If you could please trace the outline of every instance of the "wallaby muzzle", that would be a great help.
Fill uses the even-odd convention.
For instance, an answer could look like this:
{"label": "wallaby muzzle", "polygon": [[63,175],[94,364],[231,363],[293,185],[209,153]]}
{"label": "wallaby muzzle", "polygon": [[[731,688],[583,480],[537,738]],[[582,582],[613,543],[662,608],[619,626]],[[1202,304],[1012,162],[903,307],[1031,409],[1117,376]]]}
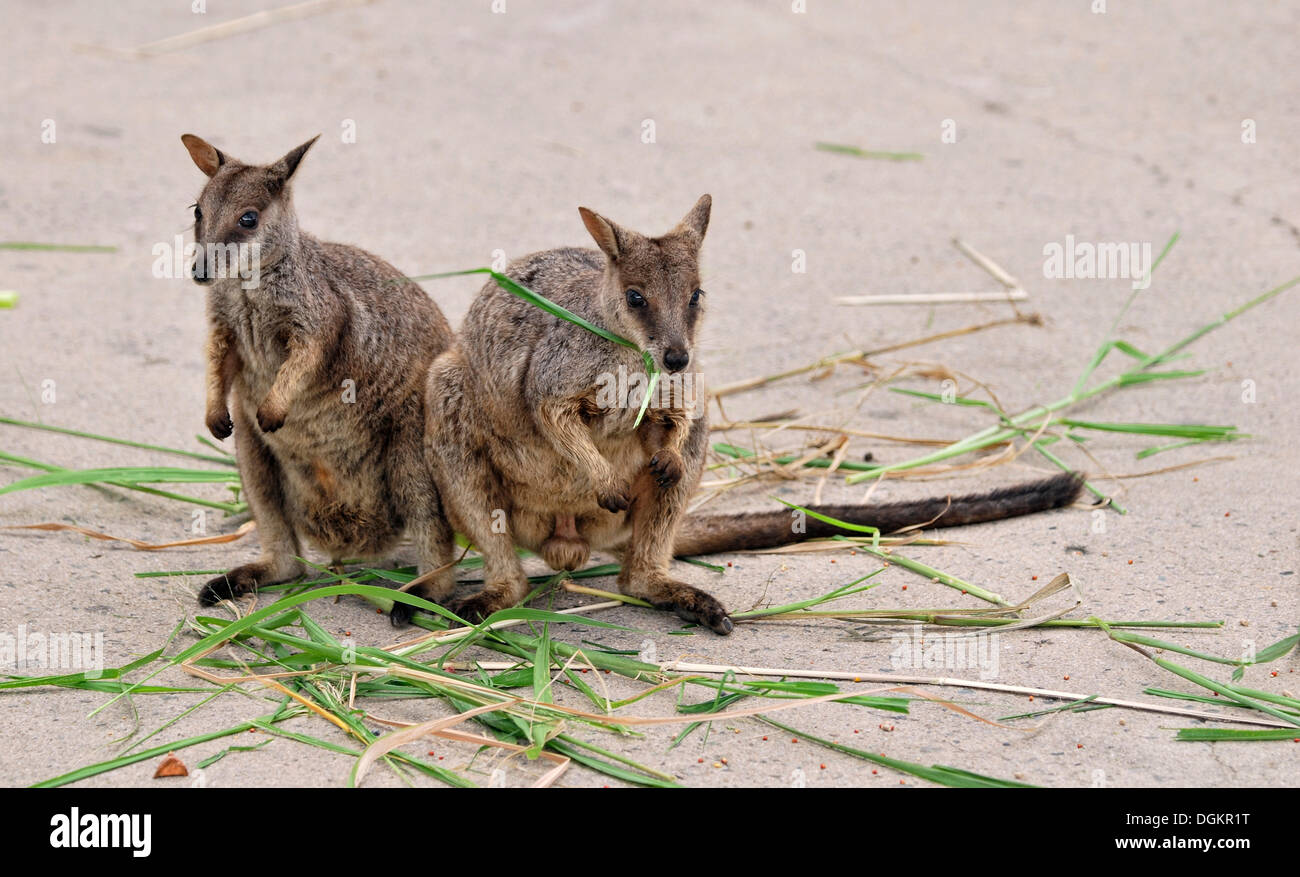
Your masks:
{"label": "wallaby muzzle", "polygon": [[197,284],[204,285],[212,283],[213,278],[206,275],[202,268],[202,259],[197,257],[191,266],[191,272],[192,278]]}
{"label": "wallaby muzzle", "polygon": [[668,348],[663,355],[663,364],[670,372],[674,373],[679,372],[685,368],[690,360],[690,355],[684,348]]}

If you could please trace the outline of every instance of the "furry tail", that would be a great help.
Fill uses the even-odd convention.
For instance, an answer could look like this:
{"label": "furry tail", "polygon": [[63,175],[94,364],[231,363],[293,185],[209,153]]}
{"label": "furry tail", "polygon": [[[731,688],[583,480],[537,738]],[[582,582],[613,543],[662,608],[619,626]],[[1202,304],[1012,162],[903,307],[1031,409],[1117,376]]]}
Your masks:
{"label": "furry tail", "polygon": [[[1083,477],[1074,473],[1062,473],[1042,480],[977,494],[874,505],[827,505],[807,506],[810,510],[845,522],[876,527],[884,534],[915,525],[942,527],[979,523],[1034,513],[1064,506],[1074,501],[1082,489]],[[846,534],[843,529],[807,516],[805,533],[793,533],[791,510],[765,512],[691,516],[684,521],[674,544],[675,556],[699,555],[768,548],[805,540]]]}

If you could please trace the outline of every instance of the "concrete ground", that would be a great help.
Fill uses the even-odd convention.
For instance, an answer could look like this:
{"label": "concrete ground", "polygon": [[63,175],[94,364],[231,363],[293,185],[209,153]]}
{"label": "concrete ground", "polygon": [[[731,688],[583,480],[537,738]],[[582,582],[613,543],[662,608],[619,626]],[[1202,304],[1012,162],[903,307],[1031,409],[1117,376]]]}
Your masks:
{"label": "concrete ground", "polygon": [[[1155,351],[1300,271],[1300,179],[1294,166],[1300,99],[1294,87],[1300,4],[1280,2],[1233,10],[1211,0],[1142,3],[962,2],[899,3],[810,0],[801,15],[787,2],[507,2],[382,2],[345,8],[140,57],[122,51],[257,12],[254,3],[86,3],[6,3],[0,60],[0,239],[115,246],[113,254],[0,250],[0,287],[20,294],[16,308],[0,311],[0,415],[188,449],[203,430],[203,296],[189,280],[153,277],[153,247],[186,232],[202,180],[178,140],[193,131],[241,159],[265,162],[323,131],[295,181],[296,208],[306,230],[376,251],[410,274],[471,267],[545,247],[588,243],[574,208],[583,203],[646,233],[665,230],[705,191],[715,199],[705,254],[710,307],[702,345],[714,385],[790,369],[839,350],[881,347],[1009,315],[1005,304],[849,308],[832,304],[836,295],[994,291],[1001,287],[951,245],[965,239],[1020,279],[1043,326],[1010,325],[874,358],[883,373],[909,362],[937,363],[986,383],[1010,411],[1064,396],[1129,295],[1130,281],[1044,277],[1044,246],[1057,241],[1178,243],[1117,330],[1140,349]],[[909,549],[925,563],[1018,599],[1067,571],[1087,598],[1075,616],[1225,621],[1222,631],[1156,634],[1231,658],[1297,631],[1297,467],[1300,290],[1292,290],[1198,341],[1185,365],[1206,373],[1180,382],[1129,388],[1077,409],[1086,420],[1235,424],[1252,439],[1134,458],[1157,439],[1093,432],[1088,449],[1059,451],[1089,473],[1132,474],[1217,458],[1213,463],[1115,482],[1128,515],[1077,508],[943,533],[964,544]],[[835,703],[794,709],[777,717],[801,730],[900,758],[1054,786],[1293,786],[1300,782],[1300,749],[1291,743],[1177,743],[1174,730],[1198,721],[1115,708],[993,725],[928,702],[900,717]],[[0,631],[101,631],[109,667],[156,649],[195,605],[200,578],[138,579],[137,571],[226,568],[256,556],[254,540],[149,554],[67,533],[8,532],[0,538]],[[143,735],[180,716],[141,748],[226,727],[269,710],[265,701],[230,693],[183,717],[198,695],[143,695],[96,712],[106,694],[44,689],[0,698],[0,783],[25,785],[116,755],[126,734]],[[900,776],[741,718],[667,748],[678,726],[656,726],[632,741],[580,734],[699,786],[899,786]],[[860,623],[824,620],[741,625],[732,637],[678,637],[675,618],[630,608],[601,616],[638,630],[559,632],[632,648],[651,639],[661,659],[890,673],[890,639]],[[1145,687],[1198,690],[1096,631],[1028,629],[1000,636],[996,682],[1150,701]],[[990,423],[987,412],[877,392],[853,409],[865,373],[850,366],[817,383],[802,377],[725,400],[735,421],[789,410],[879,434],[958,438]],[[155,543],[191,536],[192,507],[125,491],[69,487],[0,496],[0,524],[64,522]],[[681,574],[738,609],[811,597],[878,567],[871,557],[845,554],[727,556],[725,576],[683,564]],[[352,761],[281,738],[207,767],[204,781],[217,786],[341,785]],[[64,466],[184,465],[175,458],[0,425],[0,450]],[[977,601],[894,567],[854,607],[978,607]],[[311,604],[320,623],[372,645],[391,641],[387,620],[357,600]],[[1029,454],[1013,465],[933,483],[885,482],[891,498],[1010,482],[1048,465]],[[926,688],[989,720],[1055,705],[1056,701],[949,688]],[[770,508],[769,494],[808,502],[814,478],[722,495],[708,509]],[[1300,692],[1300,655],[1246,670],[1245,685],[1273,692]],[[465,277],[425,286],[455,325],[479,286]],[[925,154],[921,161],[863,159],[814,149],[819,141]],[[156,759],[87,780],[94,785],[156,785]],[[857,438],[852,455],[904,460],[916,447]],[[371,704],[378,715],[418,719],[440,714],[437,703]],[[444,766],[465,767],[472,747],[438,743]],[[342,743],[343,735],[317,718],[290,727]],[[629,707],[641,714],[672,714],[671,693]],[[190,766],[231,744],[218,740],[179,753]],[[767,436],[771,449],[798,450],[810,433]],[[602,785],[606,777],[574,767],[562,784]],[[509,762],[506,782],[524,783],[536,769]],[[941,393],[939,377],[913,377],[904,386]],[[828,486],[827,498],[862,498],[866,488]],[[1224,681],[1227,668],[1184,661]],[[191,492],[219,499],[222,488],[198,484]],[[482,758],[465,775],[489,783]],[[209,533],[237,526],[212,514]],[[970,670],[908,670],[970,678]],[[718,437],[752,444],[749,430]],[[638,688],[605,676],[614,693]],[[367,783],[399,782],[380,769]]]}

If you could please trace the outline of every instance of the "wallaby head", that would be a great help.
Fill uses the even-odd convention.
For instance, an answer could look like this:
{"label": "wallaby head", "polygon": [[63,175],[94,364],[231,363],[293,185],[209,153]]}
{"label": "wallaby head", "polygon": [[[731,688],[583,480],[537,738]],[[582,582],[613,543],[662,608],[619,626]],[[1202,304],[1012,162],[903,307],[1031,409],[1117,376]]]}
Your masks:
{"label": "wallaby head", "polygon": [[676,227],[661,237],[650,238],[622,227],[584,207],[578,208],[585,226],[608,260],[599,293],[609,329],[646,350],[670,373],[685,370],[694,352],[697,323],[703,312],[704,292],[700,289],[699,255],[710,217],[711,195],[703,195]]}
{"label": "wallaby head", "polygon": [[312,138],[269,165],[249,165],[232,158],[195,135],[185,134],[181,139],[197,167],[209,178],[194,207],[194,230],[198,253],[192,268],[192,276],[197,283],[211,283],[218,275],[203,257],[204,249],[211,245],[256,247],[261,267],[265,268],[285,255],[296,241],[298,232],[289,183],[306,152],[318,138]]}

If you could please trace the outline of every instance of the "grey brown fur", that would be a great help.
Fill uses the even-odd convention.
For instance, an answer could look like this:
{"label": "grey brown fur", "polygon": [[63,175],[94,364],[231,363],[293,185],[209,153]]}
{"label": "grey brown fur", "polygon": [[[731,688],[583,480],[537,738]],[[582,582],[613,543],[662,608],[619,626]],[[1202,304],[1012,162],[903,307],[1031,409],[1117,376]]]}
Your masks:
{"label": "grey brown fur", "polygon": [[[208,582],[199,599],[206,605],[300,575],[303,539],[337,562],[346,557],[374,557],[390,549],[408,529],[416,539],[421,565],[430,569],[450,562],[453,542],[422,451],[425,376],[434,357],[450,345],[452,333],[444,317],[425,292],[384,261],[354,246],[323,242],[299,230],[288,184],[313,139],[268,166],[248,165],[228,157],[196,136],[181,138],[196,165],[210,178],[197,200],[195,242],[259,244],[261,252],[258,285],[247,290],[239,277],[211,277],[212,265],[195,264],[195,280],[208,288],[209,332],[206,425],[219,440],[234,433],[243,491],[258,527],[262,556]],[[239,221],[253,210],[256,227],[242,227]]]}
{"label": "grey brown fur", "polygon": [[[429,374],[427,452],[452,525],[483,552],[486,584],[480,592],[448,604],[461,617],[478,618],[521,601],[528,585],[514,545],[536,551],[555,568],[571,569],[585,562],[592,548],[621,554],[620,590],[726,634],[733,628],[726,610],[713,596],[673,578],[669,570],[676,531],[703,468],[708,430],[706,417],[690,418],[681,394],[649,409],[640,427],[634,427],[638,405],[608,406],[597,398],[603,375],[645,373],[641,355],[540,310],[489,282],[472,304],[455,346],[436,360]],[[541,295],[649,351],[668,373],[680,373],[693,361],[696,327],[704,309],[699,286],[699,252],[708,224],[711,200],[706,194],[671,232],[653,239],[623,228],[584,208],[580,215],[601,251],[569,248],[536,253],[512,263],[504,273]],[[420,595],[442,602],[452,596],[446,581],[419,588]],[[628,290],[635,290],[641,304],[635,306]]]}

